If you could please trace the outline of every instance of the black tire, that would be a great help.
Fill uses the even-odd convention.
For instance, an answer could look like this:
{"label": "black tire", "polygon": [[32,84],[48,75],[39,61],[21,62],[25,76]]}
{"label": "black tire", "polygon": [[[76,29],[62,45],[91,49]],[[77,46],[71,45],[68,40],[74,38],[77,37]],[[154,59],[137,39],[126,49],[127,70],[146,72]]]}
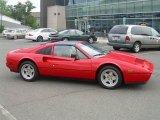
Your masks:
{"label": "black tire", "polygon": [[94,41],[93,37],[89,37],[88,39],[88,43],[90,43],[90,44],[94,43]]}
{"label": "black tire", "polygon": [[43,42],[43,37],[42,36],[38,36],[37,38],[37,42]]}
{"label": "black tire", "polygon": [[135,42],[132,48],[132,50],[134,53],[138,53],[139,52],[141,48],[141,44],[139,42]]}
{"label": "black tire", "polygon": [[67,37],[61,39],[64,41],[69,41],[69,38],[65,38]]}
{"label": "black tire", "polygon": [[118,47],[113,47],[114,50],[120,50],[120,48]]}
{"label": "black tire", "polygon": [[[38,78],[39,74],[37,66],[32,62],[30,61],[25,61],[21,63],[19,69],[20,76],[26,81],[30,82],[34,81]],[[30,74],[34,74],[29,76],[33,76],[31,77],[28,76],[28,78],[26,77],[27,75],[23,75],[26,74],[27,74],[27,71],[29,75],[30,72]],[[29,68],[30,66],[30,70],[25,71],[24,68],[27,68],[27,64]],[[33,73],[31,73],[31,70],[33,70]]]}
{"label": "black tire", "polygon": [[[111,66],[106,66],[101,69],[98,74],[98,81],[100,85],[104,88],[109,89],[114,89],[118,87],[122,84],[122,78],[123,78],[121,73],[119,69],[116,67],[109,65]],[[107,75],[108,79],[107,80],[105,75],[107,74],[109,74]],[[110,72],[112,72],[112,75],[110,75],[109,76]],[[117,80],[113,80],[113,78],[115,79]],[[112,85],[111,83],[112,81]],[[104,79],[106,80],[103,80]]]}

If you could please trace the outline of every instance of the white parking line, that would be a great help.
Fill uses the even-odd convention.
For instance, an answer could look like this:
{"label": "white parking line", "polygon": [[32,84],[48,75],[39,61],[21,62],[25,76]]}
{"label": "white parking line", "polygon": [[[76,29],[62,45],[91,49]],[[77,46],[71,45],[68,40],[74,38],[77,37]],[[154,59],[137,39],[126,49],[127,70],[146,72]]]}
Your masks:
{"label": "white parking line", "polygon": [[0,104],[0,111],[2,114],[3,115],[9,120],[18,120],[8,111]]}

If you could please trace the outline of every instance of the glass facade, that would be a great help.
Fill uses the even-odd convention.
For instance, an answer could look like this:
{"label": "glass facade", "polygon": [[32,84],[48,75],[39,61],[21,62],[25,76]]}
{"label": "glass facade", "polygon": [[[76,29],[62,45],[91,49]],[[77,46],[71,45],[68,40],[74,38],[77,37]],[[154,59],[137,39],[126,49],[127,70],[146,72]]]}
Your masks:
{"label": "glass facade", "polygon": [[67,28],[77,28],[86,31],[93,29],[98,32],[108,32],[114,25],[121,24],[136,24],[145,23],[149,26],[153,27],[160,32],[160,0],[69,0],[67,3],[66,8]]}

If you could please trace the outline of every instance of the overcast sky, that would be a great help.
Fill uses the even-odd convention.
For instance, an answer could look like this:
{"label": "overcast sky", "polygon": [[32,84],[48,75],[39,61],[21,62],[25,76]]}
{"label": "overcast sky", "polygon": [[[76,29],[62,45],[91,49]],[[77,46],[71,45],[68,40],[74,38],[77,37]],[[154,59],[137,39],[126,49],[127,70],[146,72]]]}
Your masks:
{"label": "overcast sky", "polygon": [[[40,0],[30,0],[36,8],[32,10],[34,11],[32,12],[39,12],[40,10]],[[6,0],[8,5],[14,5],[18,3],[18,2],[22,2],[23,3],[27,1],[28,0]]]}

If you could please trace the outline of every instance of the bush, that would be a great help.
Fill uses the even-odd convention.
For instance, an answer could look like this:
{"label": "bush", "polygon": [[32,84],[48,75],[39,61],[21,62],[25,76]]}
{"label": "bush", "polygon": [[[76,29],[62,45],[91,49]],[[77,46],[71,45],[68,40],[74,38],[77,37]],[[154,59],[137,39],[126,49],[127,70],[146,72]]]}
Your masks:
{"label": "bush", "polygon": [[4,26],[0,26],[0,33],[2,33],[4,29]]}

